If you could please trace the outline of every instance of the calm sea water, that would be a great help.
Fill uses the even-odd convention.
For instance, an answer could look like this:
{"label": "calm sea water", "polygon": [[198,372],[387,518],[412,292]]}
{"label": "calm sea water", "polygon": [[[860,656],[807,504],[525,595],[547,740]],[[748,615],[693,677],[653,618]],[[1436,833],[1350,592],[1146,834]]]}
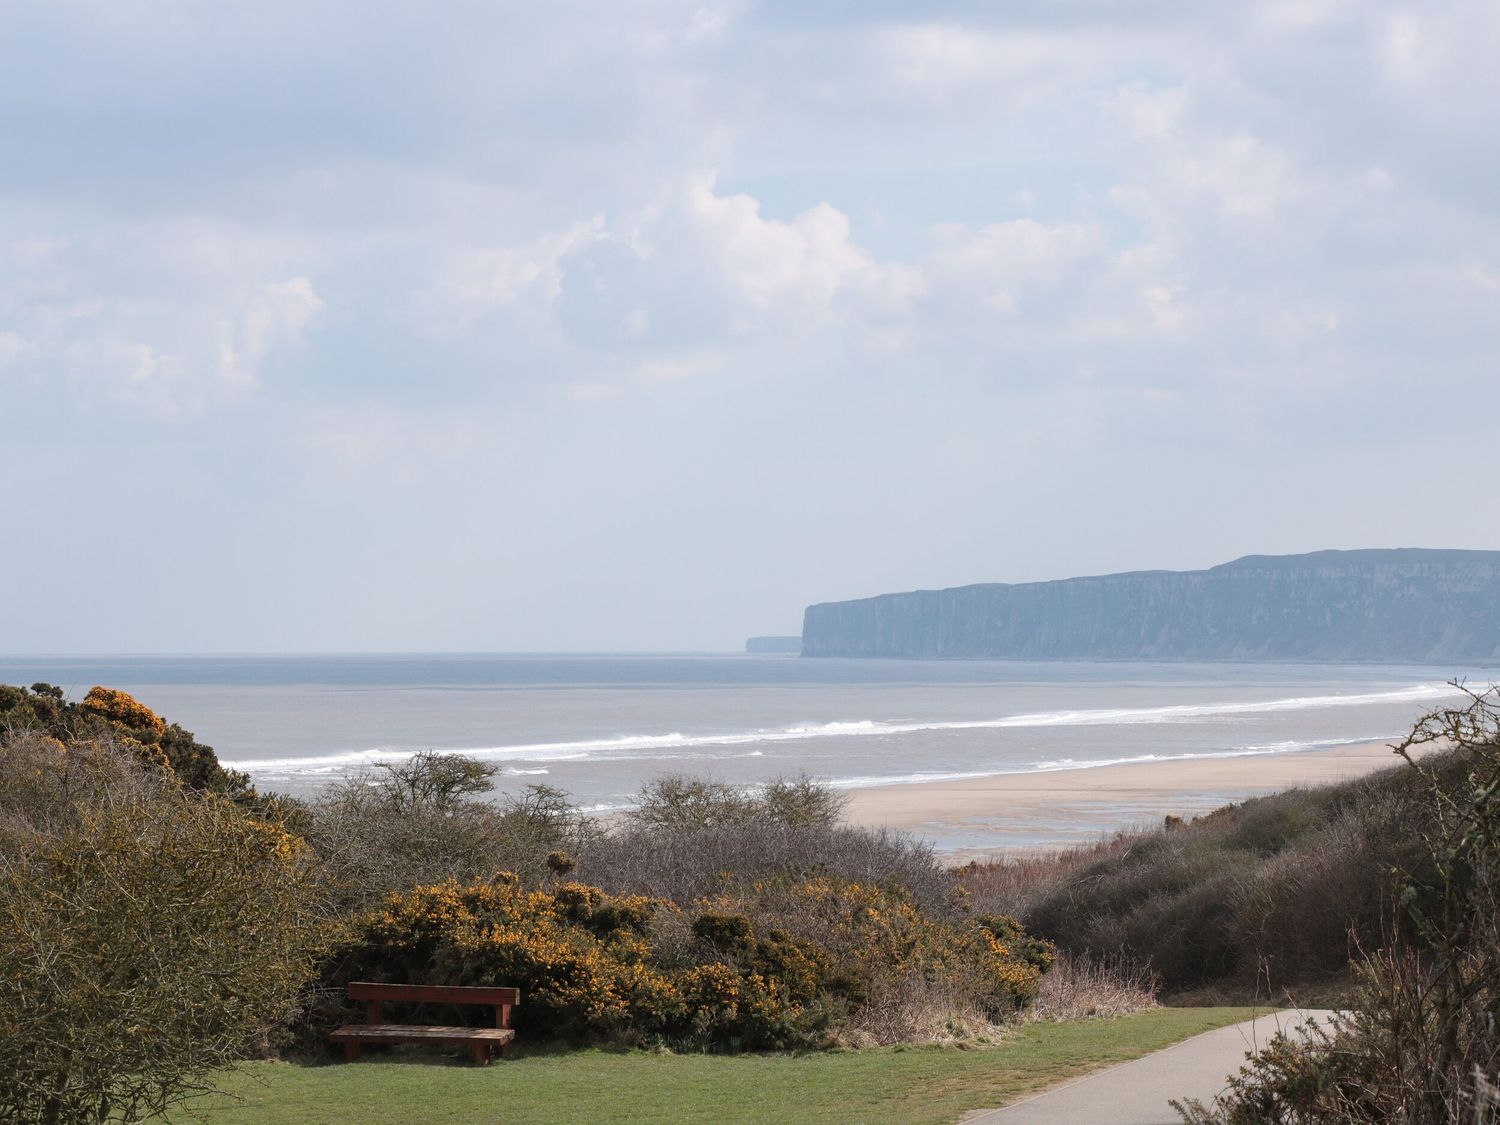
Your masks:
{"label": "calm sea water", "polygon": [[1096,766],[1113,762],[1292,753],[1356,740],[1397,736],[1430,707],[1454,695],[1444,682],[1456,676],[1489,683],[1497,670],[1379,666],[868,661],[737,655],[376,655],[271,657],[0,657],[0,683],[60,683],[76,698],[96,683],[122,688],[215,747],[225,764],[248,771],[261,788],[307,794],[331,778],[425,748],[462,752],[500,765],[502,790],[540,781],[563,788],[586,807],[600,811],[627,807],[643,781],[668,772],[689,772],[743,784],[802,771],[845,787]]}

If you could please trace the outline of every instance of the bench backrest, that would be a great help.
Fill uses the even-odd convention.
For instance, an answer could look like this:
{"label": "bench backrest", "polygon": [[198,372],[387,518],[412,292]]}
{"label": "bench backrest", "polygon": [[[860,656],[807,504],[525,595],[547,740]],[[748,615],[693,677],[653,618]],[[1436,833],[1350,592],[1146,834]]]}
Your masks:
{"label": "bench backrest", "polygon": [[441,1003],[452,1004],[479,1004],[491,1006],[514,1005],[519,1002],[519,989],[511,987],[482,987],[390,984],[367,982],[352,982],[347,986],[350,1000]]}

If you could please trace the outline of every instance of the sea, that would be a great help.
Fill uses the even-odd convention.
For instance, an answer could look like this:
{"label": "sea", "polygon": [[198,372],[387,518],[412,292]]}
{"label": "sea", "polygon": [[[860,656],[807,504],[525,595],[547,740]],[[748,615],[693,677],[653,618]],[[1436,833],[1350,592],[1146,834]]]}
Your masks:
{"label": "sea", "polygon": [[561,789],[591,813],[627,810],[643,784],[664,774],[693,774],[745,786],[803,773],[841,789],[1097,767],[1115,763],[1294,754],[1356,741],[1399,738],[1425,711],[1460,699],[1450,680],[1482,685],[1500,679],[1500,670],[1378,665],[1228,664],[853,660],[741,654],[393,654],[389,655],[0,657],[0,683],[55,683],[78,699],[95,683],[121,688],[214,747],[224,764],[247,772],[260,789],[309,796],[331,781],[424,750],[466,754],[498,766],[497,788],[510,793],[539,782]]}

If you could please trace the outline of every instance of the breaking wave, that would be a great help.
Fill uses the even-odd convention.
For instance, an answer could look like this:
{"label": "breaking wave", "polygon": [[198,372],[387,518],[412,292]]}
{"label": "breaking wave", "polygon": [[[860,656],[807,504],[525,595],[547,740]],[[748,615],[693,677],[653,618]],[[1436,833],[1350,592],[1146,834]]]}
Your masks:
{"label": "breaking wave", "polygon": [[[432,749],[497,762],[551,763],[594,760],[612,762],[764,756],[764,750],[756,749],[733,755],[712,752],[720,749],[837,738],[886,738],[925,732],[1130,725],[1177,723],[1253,714],[1437,700],[1455,693],[1448,684],[1426,683],[1381,692],[1290,697],[1265,701],[1227,702],[1136,708],[1080,709],[1023,713],[989,719],[942,721],[890,721],[862,720],[799,724],[778,728],[725,733],[634,734],[566,741],[478,747],[438,747]],[[262,777],[333,775],[406,758],[422,746],[391,746],[323,755],[239,760],[224,765]],[[1039,762],[1017,769],[941,775],[903,775],[905,780],[952,780],[1011,772],[1082,768],[1133,761],[1169,760],[1148,755],[1129,759]],[[1318,743],[1284,743],[1173,757],[1206,757],[1279,752],[1314,748]],[[903,777],[874,779],[853,777],[836,783],[846,787],[898,783]],[[544,772],[508,768],[509,773]],[[1321,745],[1332,745],[1356,739],[1339,739]]]}
{"label": "breaking wave", "polygon": [[1304,741],[1289,741],[1233,747],[1220,750],[1174,754],[1146,754],[1106,759],[1059,759],[1036,762],[1021,766],[1011,765],[982,771],[930,772],[834,779],[828,783],[834,788],[847,789],[973,779],[1028,774],[1083,770],[1110,766],[1178,761],[1263,756],[1326,749],[1339,746],[1388,740],[1399,736],[1391,734]]}

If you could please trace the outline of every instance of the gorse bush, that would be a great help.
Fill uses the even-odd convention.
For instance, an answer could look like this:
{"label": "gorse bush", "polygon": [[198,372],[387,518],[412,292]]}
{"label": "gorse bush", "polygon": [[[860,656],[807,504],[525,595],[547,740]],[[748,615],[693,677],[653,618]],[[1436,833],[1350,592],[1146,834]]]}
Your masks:
{"label": "gorse bush", "polygon": [[970,1011],[990,1020],[1003,1019],[1032,998],[1052,951],[1007,919],[975,919],[956,924],[925,917],[900,891],[819,877],[754,884],[685,906],[644,896],[614,895],[571,881],[531,890],[506,873],[484,883],[465,885],[450,881],[398,894],[357,922],[355,936],[332,963],[331,987],[356,979],[518,986],[524,992],[517,1025],[531,1034],[580,1042],[657,1040],[733,1049],[815,1046],[827,1042],[834,1024],[856,1021],[871,998],[912,983],[963,980],[962,999]]}
{"label": "gorse bush", "polygon": [[79,704],[67,701],[61,688],[39,682],[30,689],[0,684],[0,731],[34,731],[68,743],[107,738],[118,750],[134,754],[148,765],[168,772],[180,784],[192,790],[217,792],[251,804],[256,797],[246,774],[224,769],[211,748],[197,742],[192,733],[174,723],[169,724],[125,692],[95,686]]}
{"label": "gorse bush", "polygon": [[1025,934],[1014,920],[999,916],[945,917],[923,910],[900,884],[863,883],[826,875],[788,875],[732,885],[694,905],[705,912],[694,929],[712,923],[711,944],[742,961],[757,947],[741,940],[736,946],[727,937],[735,920],[750,920],[765,933],[778,933],[820,951],[826,965],[827,1000],[841,1018],[873,1034],[877,1040],[893,1041],[887,1030],[864,1019],[866,1009],[877,997],[889,1005],[903,992],[931,1003],[940,985],[949,1014],[991,1024],[1008,1018],[1034,998],[1041,974],[1052,964],[1052,946]]}
{"label": "gorse bush", "polygon": [[[329,1024],[344,1017],[337,989],[351,979],[512,985],[527,996],[516,1017],[527,1033],[578,1041],[665,1041],[735,1049],[817,1044],[865,1022],[879,1041],[939,1031],[955,1012],[971,1027],[1006,1018],[1033,995],[1046,950],[1009,921],[968,921],[949,877],[926,847],[895,835],[841,827],[842,797],[803,776],[749,789],[691,778],[663,777],[644,788],[635,809],[608,831],[584,817],[556,790],[534,785],[517,794],[489,794],[494,768],[456,755],[425,754],[337,784],[298,811],[298,825],[323,862],[330,897],[349,918],[354,938],[328,961],[324,984],[303,1027],[310,1048]],[[872,997],[888,1015],[875,1017]]]}
{"label": "gorse bush", "polygon": [[513,877],[503,876],[488,883],[465,886],[451,881],[393,896],[384,909],[364,918],[356,939],[338,961],[340,976],[382,980],[433,980],[470,985],[508,985],[522,988],[524,1002],[516,1011],[517,1026],[528,1034],[577,1042],[668,1037],[747,1046],[784,1046],[807,1039],[822,1021],[806,1018],[797,998],[783,980],[743,971],[720,961],[669,967],[659,965],[650,937],[650,923],[657,914],[677,911],[673,904],[633,897],[617,897],[577,884],[563,884],[550,890],[525,890]]}
{"label": "gorse bush", "polygon": [[159,741],[166,730],[166,723],[151,710],[126,693],[118,690],[95,686],[87,694],[79,706],[80,712],[98,716],[111,723],[145,735],[153,742]]}
{"label": "gorse bush", "polygon": [[335,785],[299,809],[297,823],[323,862],[329,895],[347,915],[352,938],[327,960],[323,984],[303,1027],[309,1047],[345,1012],[336,996],[349,979],[506,985],[524,990],[516,1018],[524,1033],[576,1041],[638,1042],[650,1039],[727,1049],[815,1045],[858,1023],[871,997],[918,996],[931,1009],[938,984],[945,1004],[979,1023],[1005,1018],[1034,993],[1045,949],[1010,923],[965,921],[951,882],[928,849],[900,837],[839,827],[840,796],[802,776],[747,790],[709,781],[667,776],[643,789],[636,808],[610,831],[583,817],[558,791],[535,785],[513,795],[490,795],[494,767],[455,755],[426,754]]}
{"label": "gorse bush", "polygon": [[592,888],[567,883],[549,891],[524,889],[513,876],[504,875],[484,884],[463,885],[450,881],[392,896],[384,909],[365,917],[346,956],[346,969],[363,979],[404,979],[476,985],[507,985],[521,988],[526,1002],[516,1011],[519,1028],[570,1038],[586,1038],[592,1029],[611,1028],[645,1015],[630,1002],[652,993],[639,978],[649,952],[641,931],[658,905],[642,899],[614,899]]}
{"label": "gorse bush", "polygon": [[299,994],[326,946],[311,852],[295,837],[216,793],[196,793],[179,784],[170,770],[139,755],[140,742],[103,736],[67,743],[33,730],[0,736],[0,976],[0,1120],[22,1122],[139,1121],[210,1085],[213,1073],[267,1044],[267,1036],[296,1013]]}

